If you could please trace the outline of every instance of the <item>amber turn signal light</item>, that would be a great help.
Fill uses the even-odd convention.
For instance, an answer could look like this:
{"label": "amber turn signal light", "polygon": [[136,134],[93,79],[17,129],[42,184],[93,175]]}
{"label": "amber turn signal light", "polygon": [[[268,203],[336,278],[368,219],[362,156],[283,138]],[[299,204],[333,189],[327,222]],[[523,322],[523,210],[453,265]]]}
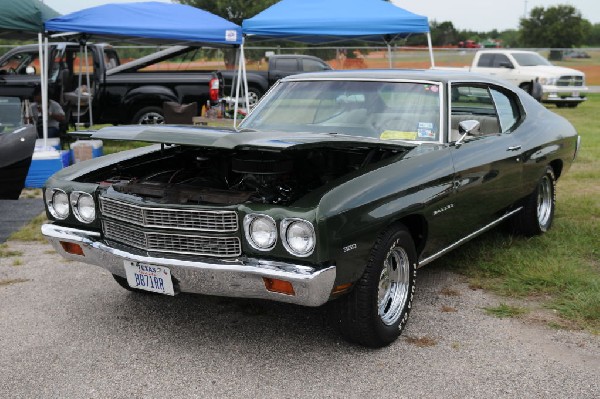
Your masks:
{"label": "amber turn signal light", "polygon": [[333,288],[332,293],[333,294],[337,294],[345,291],[349,289],[352,285],[352,283],[349,283],[345,284],[339,285]]}
{"label": "amber turn signal light", "polygon": [[276,279],[263,277],[264,283],[267,290],[271,292],[275,292],[284,294],[289,295],[295,295],[293,287],[291,283],[287,281]]}
{"label": "amber turn signal light", "polygon": [[72,254],[77,255],[85,256],[82,248],[80,245],[73,243],[60,241],[60,243],[65,252]]}

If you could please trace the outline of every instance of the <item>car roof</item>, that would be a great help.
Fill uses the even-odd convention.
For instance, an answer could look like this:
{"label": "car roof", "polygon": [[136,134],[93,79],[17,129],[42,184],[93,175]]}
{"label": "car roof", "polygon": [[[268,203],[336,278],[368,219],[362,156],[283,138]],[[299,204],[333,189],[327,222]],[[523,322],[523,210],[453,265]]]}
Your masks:
{"label": "car roof", "polygon": [[431,81],[445,83],[453,81],[461,81],[478,82],[498,84],[506,86],[506,82],[500,82],[487,76],[471,72],[457,68],[456,70],[434,69],[392,69],[378,70],[374,69],[360,70],[338,70],[323,72],[304,73],[290,76],[283,79],[284,81],[318,79],[354,79],[367,80],[371,79],[378,80],[406,80],[418,80]]}

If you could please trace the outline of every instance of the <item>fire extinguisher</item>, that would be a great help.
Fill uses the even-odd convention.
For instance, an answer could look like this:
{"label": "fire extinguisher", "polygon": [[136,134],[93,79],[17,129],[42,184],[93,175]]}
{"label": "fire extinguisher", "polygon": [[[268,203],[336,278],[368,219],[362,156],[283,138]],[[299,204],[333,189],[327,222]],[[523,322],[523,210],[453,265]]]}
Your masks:
{"label": "fire extinguisher", "polygon": [[209,84],[209,98],[211,102],[217,102],[219,99],[220,85],[219,78],[215,75],[213,73],[213,77],[210,79]]}

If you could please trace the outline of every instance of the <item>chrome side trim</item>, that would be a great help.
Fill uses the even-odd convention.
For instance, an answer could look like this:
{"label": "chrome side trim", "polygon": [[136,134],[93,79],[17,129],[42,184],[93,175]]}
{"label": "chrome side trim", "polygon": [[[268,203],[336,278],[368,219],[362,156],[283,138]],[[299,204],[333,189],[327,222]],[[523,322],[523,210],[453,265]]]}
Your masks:
{"label": "chrome side trim", "polygon": [[[257,298],[297,304],[307,306],[320,306],[329,300],[336,277],[336,266],[330,266],[323,269],[317,269],[311,266],[277,261],[270,261],[254,258],[241,257],[229,259],[215,259],[198,256],[187,260],[165,257],[166,258],[150,256],[145,252],[129,247],[115,248],[102,241],[99,233],[55,225],[50,223],[42,225],[42,233],[48,240],[56,251],[65,258],[102,267],[112,274],[125,277],[124,261],[139,262],[169,268],[180,292],[188,292],[209,295],[248,298]],[[263,278],[272,278],[284,280],[292,283],[296,295],[288,295],[267,290]],[[84,256],[67,253],[61,245],[61,241],[75,243],[81,246]]]}
{"label": "chrome side trim", "polygon": [[492,222],[480,229],[459,240],[454,243],[431,256],[420,261],[418,267],[421,267],[437,259],[443,255],[473,238],[492,228],[511,216],[520,211],[524,207],[520,207],[504,215],[498,219]]}

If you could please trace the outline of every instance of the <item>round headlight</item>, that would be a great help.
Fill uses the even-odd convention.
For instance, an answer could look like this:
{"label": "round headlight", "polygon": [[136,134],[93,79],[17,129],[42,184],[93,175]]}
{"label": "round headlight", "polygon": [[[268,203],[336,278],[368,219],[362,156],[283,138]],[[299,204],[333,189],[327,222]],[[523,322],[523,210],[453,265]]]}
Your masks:
{"label": "round headlight", "polygon": [[246,238],[252,247],[258,250],[265,251],[272,249],[275,245],[277,238],[276,222],[270,217],[266,215],[261,215],[251,214],[245,216],[244,223]]}
{"label": "round headlight", "polygon": [[314,229],[311,223],[307,221],[299,219],[283,219],[281,226],[281,233],[284,246],[291,254],[302,257],[309,256],[315,248],[316,238]]}
{"label": "round headlight", "polygon": [[94,221],[96,216],[96,212],[95,203],[93,198],[90,194],[82,192],[72,192],[71,195],[71,203],[75,217],[80,221],[86,223],[90,223]]}
{"label": "round headlight", "polygon": [[59,189],[50,189],[46,191],[46,203],[49,211],[51,215],[57,219],[66,219],[69,215],[69,199],[66,193]]}

